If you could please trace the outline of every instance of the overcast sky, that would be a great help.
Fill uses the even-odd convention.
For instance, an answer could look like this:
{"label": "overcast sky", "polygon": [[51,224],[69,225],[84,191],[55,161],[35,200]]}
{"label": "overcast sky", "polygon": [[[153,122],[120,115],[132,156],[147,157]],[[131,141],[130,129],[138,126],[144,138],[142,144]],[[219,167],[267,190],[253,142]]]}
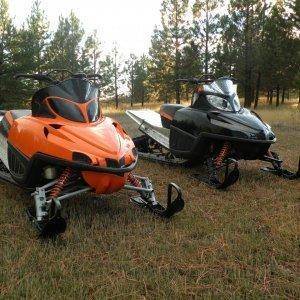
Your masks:
{"label": "overcast sky", "polygon": [[[97,29],[99,37],[106,51],[111,48],[114,41],[117,41],[122,53],[126,56],[130,53],[140,54],[147,53],[150,45],[150,40],[155,24],[160,24],[160,8],[161,0],[41,0],[42,6],[45,11],[53,31],[56,28],[59,15],[67,16],[72,9],[80,19],[84,28],[87,33]],[[10,10],[11,15],[15,18],[15,24],[20,25],[26,20],[27,16],[30,12],[32,0],[9,0]]]}

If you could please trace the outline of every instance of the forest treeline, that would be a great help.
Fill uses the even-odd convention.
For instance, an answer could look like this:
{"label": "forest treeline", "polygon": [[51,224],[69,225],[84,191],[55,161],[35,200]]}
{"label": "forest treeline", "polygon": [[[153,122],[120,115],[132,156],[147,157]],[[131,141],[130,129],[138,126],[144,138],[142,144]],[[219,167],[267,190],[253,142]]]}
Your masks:
{"label": "forest treeline", "polygon": [[161,24],[155,27],[152,36],[149,52],[139,57],[134,54],[122,60],[116,43],[109,55],[104,55],[97,32],[86,33],[80,21],[73,12],[66,16],[60,16],[57,28],[54,32],[49,32],[49,22],[39,0],[33,1],[31,12],[21,27],[16,27],[9,13],[9,0],[0,0],[0,108],[11,107],[17,102],[21,105],[20,99],[29,99],[34,89],[39,87],[39,83],[17,81],[13,79],[13,74],[22,73],[43,72],[58,68],[68,69],[74,72],[97,73],[102,75],[100,86],[101,96],[115,101],[117,107],[120,100],[124,98],[123,91],[126,84],[129,91],[127,97],[132,103],[150,101],[179,102],[190,97],[190,87],[178,84],[175,79],[187,77],[197,77],[204,73],[211,73],[217,76],[232,75],[240,82],[240,92],[246,107],[257,106],[260,95],[267,94],[269,103],[278,105],[288,98],[291,90],[299,91],[300,83],[300,47],[299,43],[300,21],[300,0],[277,0],[272,4],[266,0],[162,0],[161,9]]}

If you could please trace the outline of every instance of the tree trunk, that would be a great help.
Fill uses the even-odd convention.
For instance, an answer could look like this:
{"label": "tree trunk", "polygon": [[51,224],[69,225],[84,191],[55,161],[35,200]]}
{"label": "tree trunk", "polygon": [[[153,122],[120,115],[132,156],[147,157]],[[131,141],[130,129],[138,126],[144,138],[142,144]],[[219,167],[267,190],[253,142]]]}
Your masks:
{"label": "tree trunk", "polygon": [[272,105],[273,99],[273,88],[270,92],[270,96],[269,105]]}
{"label": "tree trunk", "polygon": [[279,101],[280,97],[280,89],[279,85],[277,85],[276,90],[276,107],[278,107],[280,103]]}
{"label": "tree trunk", "polygon": [[133,107],[133,103],[135,99],[134,84],[134,73],[133,73],[134,71],[132,67],[131,74],[131,79],[130,77],[131,85],[131,99],[130,103],[131,107]]}
{"label": "tree trunk", "polygon": [[144,106],[144,101],[145,93],[143,89],[142,94],[142,95],[141,99],[142,97],[141,102],[143,108]]}
{"label": "tree trunk", "polygon": [[115,94],[115,104],[117,110],[119,106],[119,98],[118,93],[117,80],[117,76],[115,76],[114,84]]}
{"label": "tree trunk", "polygon": [[209,13],[208,0],[206,0],[206,17],[205,34],[205,74],[208,74],[209,72],[209,51],[208,47],[209,39]]}
{"label": "tree trunk", "polygon": [[299,102],[298,102],[300,105],[300,89],[298,89],[298,94]]}
{"label": "tree trunk", "polygon": [[259,72],[258,75],[256,85],[256,93],[255,98],[254,109],[256,109],[258,105],[259,97],[260,84],[261,78],[261,72]]}
{"label": "tree trunk", "polygon": [[115,95],[115,104],[117,110],[119,107],[119,101],[117,89],[116,88]]}
{"label": "tree trunk", "polygon": [[[179,66],[180,62],[179,43],[179,29],[178,10],[178,4],[176,1],[175,12],[175,68],[174,72],[175,76],[175,79],[179,79]],[[176,103],[179,104],[180,104],[180,84],[177,80],[175,84],[176,98]]]}
{"label": "tree trunk", "polygon": [[[179,40],[176,38],[177,41],[176,42],[177,46],[176,47],[175,68],[175,79],[179,79],[179,51],[178,46]],[[175,84],[176,98],[176,103],[179,104],[180,104],[180,84],[177,80]]]}
{"label": "tree trunk", "polygon": [[189,101],[189,88],[187,84],[186,86],[186,92],[185,90],[186,94],[186,101]]}
{"label": "tree trunk", "polygon": [[267,94],[267,103],[271,102],[270,101],[270,91],[268,89]]}
{"label": "tree trunk", "polygon": [[119,107],[119,103],[118,86],[118,72],[117,55],[117,49],[115,46],[114,53],[114,82],[115,98],[115,104],[117,110]]}
{"label": "tree trunk", "polygon": [[245,97],[244,106],[249,108],[251,105],[252,100],[251,97],[252,91],[251,82],[252,76],[251,55],[251,46],[250,27],[250,23],[249,25],[250,19],[250,8],[251,7],[247,6],[245,26],[244,32],[245,38],[245,58],[244,56],[245,62],[245,84],[244,91]]}
{"label": "tree trunk", "polygon": [[118,93],[117,78],[117,74],[115,71],[114,81],[115,97],[115,104],[117,110],[119,107],[119,97]]}
{"label": "tree trunk", "polygon": [[282,91],[282,95],[281,104],[283,104],[285,100],[285,88],[283,88]]}
{"label": "tree trunk", "polygon": [[245,97],[244,106],[249,108],[250,106],[251,108],[251,104],[252,100],[251,97],[252,93],[251,82],[250,84],[251,78],[251,71],[249,70],[245,72],[245,79],[246,77],[245,85],[244,94],[245,92]]}

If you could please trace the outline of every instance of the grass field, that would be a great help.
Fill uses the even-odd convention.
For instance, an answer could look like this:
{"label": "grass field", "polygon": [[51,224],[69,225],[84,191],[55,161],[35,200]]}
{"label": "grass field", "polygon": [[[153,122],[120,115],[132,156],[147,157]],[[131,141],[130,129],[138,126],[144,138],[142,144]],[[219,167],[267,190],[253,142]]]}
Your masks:
{"label": "grass field", "polygon": [[[240,162],[241,179],[226,192],[216,191],[190,178],[189,170],[163,166],[140,160],[136,173],[150,177],[155,185],[158,198],[165,202],[167,184],[170,180],[180,184],[184,192],[186,203],[184,211],[167,222],[153,217],[147,212],[139,210],[127,201],[131,193],[125,192],[99,198],[83,197],[64,203],[64,214],[68,216],[68,228],[65,234],[56,240],[37,240],[35,232],[25,217],[25,208],[30,202],[28,196],[20,190],[0,183],[0,299],[104,299],[178,299],[201,298],[265,298],[300,299],[299,230],[299,208],[300,186],[299,181],[288,181],[257,171],[262,164],[257,162]],[[273,148],[280,153],[288,168],[295,169],[299,157],[300,141],[300,114],[296,107],[284,107],[278,110],[262,108],[258,111],[266,121],[273,125],[279,141]],[[112,113],[132,134],[136,134],[133,124],[124,115]]]}

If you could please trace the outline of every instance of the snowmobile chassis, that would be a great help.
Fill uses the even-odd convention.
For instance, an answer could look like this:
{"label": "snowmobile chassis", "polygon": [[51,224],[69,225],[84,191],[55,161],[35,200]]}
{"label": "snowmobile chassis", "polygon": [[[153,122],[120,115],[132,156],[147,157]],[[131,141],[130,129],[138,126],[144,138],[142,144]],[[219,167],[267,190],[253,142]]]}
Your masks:
{"label": "snowmobile chassis", "polygon": [[[138,120],[130,111],[126,111],[127,115],[140,124],[138,128],[144,135],[132,139],[133,140],[138,150],[139,157],[151,161],[175,166],[190,167],[190,161],[186,159],[178,158],[171,153],[169,145],[169,138],[158,131],[150,124],[144,120]],[[235,183],[239,177],[238,161],[233,158],[227,157],[227,155],[231,146],[229,142],[225,142],[216,158],[208,158],[202,162],[206,168],[208,176],[200,173],[192,174],[192,177],[197,179],[207,184],[212,187],[219,189],[225,189]],[[261,170],[284,178],[292,180],[300,177],[300,158],[297,172],[292,172],[281,167],[283,162],[275,152],[268,151],[268,155],[264,155],[260,160],[270,163],[273,167],[267,167],[261,168]],[[222,173],[221,178],[218,173]]]}

